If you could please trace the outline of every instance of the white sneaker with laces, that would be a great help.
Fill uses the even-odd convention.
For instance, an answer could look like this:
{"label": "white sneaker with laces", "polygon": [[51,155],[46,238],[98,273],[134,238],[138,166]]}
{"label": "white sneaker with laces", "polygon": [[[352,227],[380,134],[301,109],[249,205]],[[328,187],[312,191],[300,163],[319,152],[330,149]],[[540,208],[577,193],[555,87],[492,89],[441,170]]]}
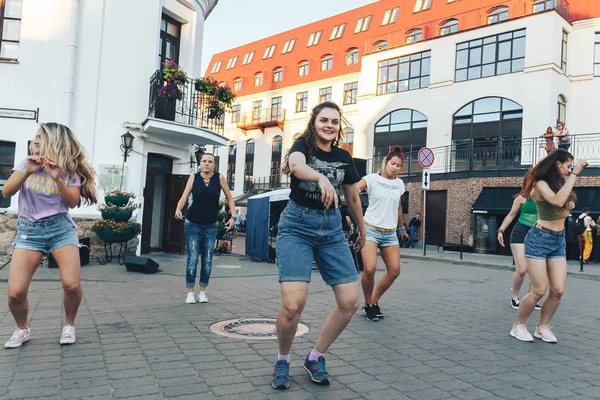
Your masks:
{"label": "white sneaker with laces", "polygon": [[75,331],[75,327],[72,325],[64,325],[61,335],[60,339],[60,343],[61,345],[70,344],[74,344],[76,340]]}
{"label": "white sneaker with laces", "polygon": [[208,299],[205,293],[205,291],[200,291],[198,295],[198,302],[201,303],[208,303]]}
{"label": "white sneaker with laces", "polygon": [[195,304],[196,302],[196,301],[195,297],[194,292],[188,292],[187,295],[185,302],[187,304]]}
{"label": "white sneaker with laces", "polygon": [[534,337],[538,338],[542,340],[547,343],[557,343],[557,339],[556,337],[551,330],[551,329],[550,325],[545,324],[547,325],[536,326],[536,331],[535,329]]}
{"label": "white sneaker with laces", "polygon": [[514,325],[510,332],[510,335],[515,338],[521,341],[528,342],[532,342],[535,340],[532,336],[528,331],[525,325],[523,324],[516,324],[518,325]]}
{"label": "white sneaker with laces", "polygon": [[23,343],[27,342],[30,338],[30,327],[23,329],[16,328],[11,338],[5,344],[5,348],[16,348],[21,347]]}

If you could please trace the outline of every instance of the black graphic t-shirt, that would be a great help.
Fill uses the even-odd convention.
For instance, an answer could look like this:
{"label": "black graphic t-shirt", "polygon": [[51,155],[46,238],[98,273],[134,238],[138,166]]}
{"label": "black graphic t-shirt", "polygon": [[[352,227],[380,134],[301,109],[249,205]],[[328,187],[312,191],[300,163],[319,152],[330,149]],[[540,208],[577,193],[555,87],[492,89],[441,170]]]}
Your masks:
{"label": "black graphic t-shirt", "polygon": [[[354,184],[360,181],[360,177],[358,173],[351,155],[345,150],[332,146],[332,152],[326,152],[319,149],[311,157],[307,157],[307,165],[328,178],[336,191],[339,197],[342,193],[341,188],[341,184]],[[292,173],[291,178],[291,190],[290,199],[299,205],[313,209],[324,209],[321,191],[318,182],[305,181],[297,178]],[[303,138],[299,138],[294,143],[289,153],[300,152],[306,156],[308,152],[308,147]]]}

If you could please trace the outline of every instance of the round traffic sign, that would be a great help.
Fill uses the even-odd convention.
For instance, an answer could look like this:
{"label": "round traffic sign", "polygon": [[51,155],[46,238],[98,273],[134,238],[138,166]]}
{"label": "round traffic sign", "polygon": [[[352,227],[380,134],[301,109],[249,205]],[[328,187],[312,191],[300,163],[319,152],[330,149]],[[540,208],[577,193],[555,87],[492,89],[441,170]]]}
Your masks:
{"label": "round traffic sign", "polygon": [[433,151],[429,148],[428,147],[424,147],[422,148],[421,148],[418,154],[418,161],[420,165],[424,168],[428,168],[432,166],[434,162],[435,159]]}

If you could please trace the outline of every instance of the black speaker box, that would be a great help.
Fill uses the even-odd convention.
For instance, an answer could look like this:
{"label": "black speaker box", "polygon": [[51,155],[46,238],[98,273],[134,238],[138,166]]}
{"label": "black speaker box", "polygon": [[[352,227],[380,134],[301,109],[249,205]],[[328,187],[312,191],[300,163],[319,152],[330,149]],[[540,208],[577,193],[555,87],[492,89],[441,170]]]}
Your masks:
{"label": "black speaker box", "polygon": [[127,271],[134,272],[138,272],[148,274],[152,274],[158,272],[159,264],[152,260],[152,259],[148,257],[126,256],[125,259],[125,264]]}
{"label": "black speaker box", "polygon": [[[81,267],[89,264],[90,252],[90,237],[84,237],[79,239],[80,246],[79,251]],[[58,265],[55,259],[54,259],[50,253],[48,256],[48,268],[58,268]]]}

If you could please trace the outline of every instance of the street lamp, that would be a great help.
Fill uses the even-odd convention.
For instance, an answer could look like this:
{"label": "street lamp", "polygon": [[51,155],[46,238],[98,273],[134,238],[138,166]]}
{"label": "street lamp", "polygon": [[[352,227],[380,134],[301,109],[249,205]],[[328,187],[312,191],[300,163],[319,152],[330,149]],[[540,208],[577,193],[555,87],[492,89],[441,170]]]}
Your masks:
{"label": "street lamp", "polygon": [[124,164],[127,160],[127,158],[133,147],[132,145],[133,143],[134,137],[128,130],[126,133],[121,136],[121,141],[122,143],[120,147],[122,151],[124,158]]}

